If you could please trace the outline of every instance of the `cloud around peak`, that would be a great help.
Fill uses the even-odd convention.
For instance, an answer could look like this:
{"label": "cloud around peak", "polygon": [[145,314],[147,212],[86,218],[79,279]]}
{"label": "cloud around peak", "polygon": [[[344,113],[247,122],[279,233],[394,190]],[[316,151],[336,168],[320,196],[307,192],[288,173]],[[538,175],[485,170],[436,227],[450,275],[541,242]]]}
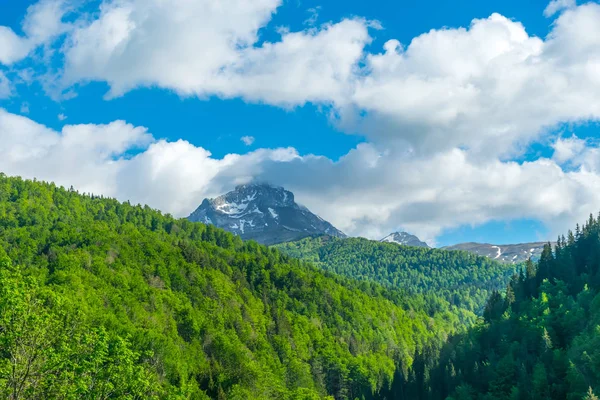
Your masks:
{"label": "cloud around peak", "polygon": [[[237,99],[289,109],[309,103],[319,106],[343,132],[363,134],[367,140],[337,161],[316,155],[300,154],[293,148],[261,149],[214,159],[210,152],[185,141],[156,140],[144,129],[119,121],[106,125],[66,125],[59,133],[25,118],[0,110],[0,136],[7,144],[1,151],[0,168],[9,173],[49,180],[150,205],[178,215],[187,215],[203,198],[218,195],[237,184],[257,179],[284,186],[296,192],[300,201],[347,233],[378,238],[394,230],[408,230],[429,241],[447,228],[502,219],[535,218],[545,222],[555,234],[600,207],[600,154],[596,144],[583,138],[561,138],[554,131],[560,124],[600,121],[600,5],[594,2],[578,6],[570,1],[552,1],[545,13],[556,16],[545,39],[530,35],[522,24],[498,14],[472,21],[469,27],[434,29],[404,44],[390,37],[379,52],[371,48],[373,30],[383,28],[377,23],[359,17],[318,25],[309,24],[299,31],[280,30],[278,40],[265,41],[260,34],[282,3],[278,0],[216,0],[186,1],[136,0],[102,1],[99,10],[81,15],[65,29],[62,2],[43,0],[26,20],[47,22],[30,25],[23,38],[10,31],[0,29],[0,42],[48,43],[49,38],[65,35],[60,50],[64,62],[57,76],[65,91],[94,80],[108,83],[107,98],[122,96],[139,87],[158,87],[186,97]],[[553,142],[552,156],[517,162],[533,142]],[[0,44],[0,63],[8,64],[27,56]],[[0,93],[11,93],[11,86],[0,72]],[[250,136],[240,140],[251,146]]]}
{"label": "cloud around peak", "polygon": [[[206,197],[215,197],[240,184],[258,180],[283,186],[293,191],[299,201],[349,234],[379,238],[400,226],[431,242],[445,229],[497,219],[533,218],[544,221],[553,233],[558,233],[596,208],[600,201],[598,169],[582,168],[567,172],[556,161],[545,159],[522,163],[491,160],[483,163],[472,161],[464,150],[455,149],[426,158],[397,153],[364,142],[336,162],[321,156],[299,154],[293,148],[259,149],[246,154],[230,154],[217,159],[207,150],[182,140],[175,141],[157,140],[144,128],[118,121],[105,125],[66,125],[59,133],[29,119],[0,110],[0,139],[4,144],[0,150],[0,170],[8,174],[54,181],[62,185],[155,207],[178,216],[186,216]],[[589,147],[583,160],[598,160],[598,149]],[[566,152],[559,145],[555,158],[564,160]]]}

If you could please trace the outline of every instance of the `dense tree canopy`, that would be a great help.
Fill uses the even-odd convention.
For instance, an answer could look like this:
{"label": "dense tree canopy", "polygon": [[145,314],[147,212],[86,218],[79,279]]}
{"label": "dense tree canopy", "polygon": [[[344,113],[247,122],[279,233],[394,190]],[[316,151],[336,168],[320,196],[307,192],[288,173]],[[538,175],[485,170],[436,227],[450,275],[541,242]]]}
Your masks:
{"label": "dense tree canopy", "polygon": [[360,280],[373,281],[392,287],[401,288],[412,293],[431,293],[444,298],[452,304],[467,310],[480,314],[483,310],[486,301],[493,291],[504,288],[516,270],[514,265],[500,263],[490,259],[462,251],[450,251],[418,247],[402,246],[392,243],[385,243],[359,238],[340,239],[324,236],[320,236],[275,246],[285,253],[311,262],[327,271]]}
{"label": "dense tree canopy", "polygon": [[[509,282],[505,297],[496,292],[490,298],[485,308],[484,320],[468,332],[455,337],[442,349],[439,363],[426,374],[412,380],[414,398],[443,400],[550,399],[595,399],[600,392],[600,219],[591,218],[582,228],[559,239],[554,252],[550,245],[546,246],[537,264],[530,262]],[[407,390],[404,382],[401,390]]]}
{"label": "dense tree canopy", "polygon": [[245,243],[238,238],[214,227],[171,218],[149,208],[69,191],[49,184],[0,176],[0,396],[11,398],[125,398],[314,399],[332,396],[338,399],[373,399],[389,389],[396,376],[410,373],[414,359],[434,348],[438,350],[460,323],[447,302],[390,289],[372,282],[359,282],[339,277],[250,241]]}

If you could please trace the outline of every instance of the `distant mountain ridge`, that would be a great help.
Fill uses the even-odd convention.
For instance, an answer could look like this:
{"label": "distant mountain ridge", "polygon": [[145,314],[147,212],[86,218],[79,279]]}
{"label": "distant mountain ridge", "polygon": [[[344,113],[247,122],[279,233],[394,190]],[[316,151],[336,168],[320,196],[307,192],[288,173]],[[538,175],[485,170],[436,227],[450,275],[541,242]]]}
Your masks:
{"label": "distant mountain ridge", "polygon": [[395,232],[390,234],[384,238],[380,240],[380,242],[397,243],[395,244],[410,246],[421,247],[425,247],[429,248],[429,246],[424,242],[420,240],[417,236],[410,234],[406,232]]}
{"label": "distant mountain ridge", "polygon": [[[530,258],[534,260],[539,259],[544,246],[547,242],[537,242],[516,244],[500,245],[485,243],[468,242],[449,246],[442,247],[441,249],[448,250],[458,250],[467,251],[477,255],[486,257],[500,262],[509,263],[518,263],[523,262]],[[406,232],[395,232],[378,241],[400,244],[399,245],[430,248],[426,243],[422,241],[416,236]]]}
{"label": "distant mountain ridge", "polygon": [[320,217],[314,214],[305,207],[297,204],[293,193],[280,187],[259,183],[238,186],[232,191],[213,199],[205,199],[199,207],[187,218],[191,221],[211,224],[236,234],[245,240],[254,240],[260,243],[268,245],[301,239],[305,237],[317,235],[327,235],[344,238],[345,234]]}
{"label": "distant mountain ridge", "polygon": [[[269,245],[300,240],[307,237],[324,235],[339,238],[346,238],[345,234],[326,221],[303,206],[296,203],[293,193],[283,188],[265,183],[253,183],[237,186],[234,190],[213,199],[204,199],[200,206],[187,218],[191,221],[211,224],[238,235],[245,240],[254,240],[263,244]],[[443,247],[444,250],[463,250],[498,261],[508,263],[520,263],[530,258],[537,260],[541,254],[545,242],[499,245],[469,242]],[[421,241],[418,237],[407,232],[393,232],[379,241],[406,246],[431,248],[426,242]]]}
{"label": "distant mountain ridge", "polygon": [[540,258],[544,245],[548,242],[540,242],[504,245],[496,245],[484,243],[476,243],[471,242],[443,247],[443,249],[450,250],[464,250],[502,262],[517,263],[525,261],[531,257],[534,261]]}

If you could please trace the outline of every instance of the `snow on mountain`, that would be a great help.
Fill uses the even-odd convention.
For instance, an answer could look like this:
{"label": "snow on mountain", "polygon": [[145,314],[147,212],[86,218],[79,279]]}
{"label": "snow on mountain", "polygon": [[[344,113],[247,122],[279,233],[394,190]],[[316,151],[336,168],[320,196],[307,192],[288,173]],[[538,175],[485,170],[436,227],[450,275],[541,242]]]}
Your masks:
{"label": "snow on mountain", "polygon": [[443,249],[450,250],[462,250],[467,251],[499,261],[510,263],[517,263],[525,261],[530,258],[537,260],[540,256],[546,242],[541,242],[505,245],[495,245],[483,243],[471,243],[463,243],[451,246],[444,247]]}
{"label": "snow on mountain", "polygon": [[384,242],[395,243],[401,245],[420,247],[429,247],[427,243],[423,242],[417,237],[408,233],[404,232],[394,232],[379,241]]}
{"label": "snow on mountain", "polygon": [[265,244],[272,244],[300,239],[308,236],[324,234],[337,237],[346,237],[343,233],[321,218],[295,202],[294,194],[282,188],[264,184],[250,184],[238,186],[234,190],[214,199],[205,199],[202,203],[188,218],[189,220],[214,225],[234,233],[246,240],[250,239]]}

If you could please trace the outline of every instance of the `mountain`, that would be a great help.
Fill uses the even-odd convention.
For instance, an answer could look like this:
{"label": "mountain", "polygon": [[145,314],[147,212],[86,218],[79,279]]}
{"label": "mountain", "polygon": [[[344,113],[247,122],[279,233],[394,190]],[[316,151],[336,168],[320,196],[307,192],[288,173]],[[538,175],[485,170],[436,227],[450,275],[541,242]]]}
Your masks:
{"label": "mountain", "polygon": [[499,245],[477,243],[469,242],[445,247],[442,249],[451,250],[461,250],[471,252],[475,254],[483,256],[499,261],[507,263],[518,263],[523,262],[530,258],[537,260],[540,256],[546,242],[540,242],[519,244]]}
{"label": "mountain", "polygon": [[384,399],[378,394],[395,380],[406,382],[416,356],[439,346],[460,328],[459,320],[444,298],[412,294],[373,283],[359,282],[329,273],[252,241],[247,241],[214,226],[171,217],[149,208],[88,195],[45,183],[9,178],[0,173],[0,398],[13,399],[99,398],[130,399],[312,399]]}
{"label": "mountain", "polygon": [[373,282],[394,288],[400,288],[411,293],[435,294],[444,298],[452,304],[470,312],[481,314],[486,301],[493,291],[505,287],[516,270],[515,265],[502,263],[464,251],[451,251],[411,246],[400,246],[396,244],[357,238],[347,238],[343,239],[323,236],[306,238],[298,241],[279,244],[274,247],[289,255],[311,262],[329,272],[368,282]]}
{"label": "mountain", "polygon": [[384,242],[395,243],[401,245],[420,247],[429,247],[427,243],[423,242],[417,237],[406,232],[394,232],[379,241]]}
{"label": "mountain", "polygon": [[199,207],[187,218],[191,221],[211,224],[240,236],[243,240],[254,240],[260,243],[269,245],[283,242],[296,240],[309,236],[325,234],[336,237],[346,237],[343,233],[321,218],[295,202],[293,193],[281,187],[277,187],[266,184],[250,184],[237,186],[234,190],[214,199],[205,199]]}
{"label": "mountain", "polygon": [[[423,368],[413,381],[416,394],[404,383],[387,398],[402,399],[456,400],[463,399],[479,400],[506,399],[593,400],[600,394],[600,220],[592,216],[584,226],[578,226],[575,233],[569,232],[566,241],[563,236],[554,247],[546,245],[537,263],[527,262],[523,272],[511,279],[504,296],[499,293],[492,294],[486,306],[482,323],[450,340],[440,353],[440,359],[428,370]],[[426,361],[417,359],[416,366]]]}

